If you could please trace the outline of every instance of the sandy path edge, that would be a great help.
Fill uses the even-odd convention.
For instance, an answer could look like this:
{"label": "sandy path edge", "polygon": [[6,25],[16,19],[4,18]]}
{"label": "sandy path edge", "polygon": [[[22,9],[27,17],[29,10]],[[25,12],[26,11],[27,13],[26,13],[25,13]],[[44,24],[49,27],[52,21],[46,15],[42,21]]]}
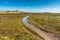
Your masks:
{"label": "sandy path edge", "polygon": [[55,40],[54,37],[49,36],[47,33],[41,30],[33,25],[29,24],[27,20],[28,17],[27,16],[23,18],[22,21],[27,28],[31,28],[30,29],[35,31],[35,33],[36,31],[38,35],[42,37],[46,40]]}

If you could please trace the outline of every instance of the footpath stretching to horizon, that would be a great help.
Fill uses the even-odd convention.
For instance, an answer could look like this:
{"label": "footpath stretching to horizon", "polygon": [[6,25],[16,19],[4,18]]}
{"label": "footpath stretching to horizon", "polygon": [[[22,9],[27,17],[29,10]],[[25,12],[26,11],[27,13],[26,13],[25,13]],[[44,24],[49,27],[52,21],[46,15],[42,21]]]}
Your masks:
{"label": "footpath stretching to horizon", "polygon": [[45,32],[41,30],[33,25],[29,24],[29,21],[28,23],[27,18],[30,16],[27,16],[23,18],[22,21],[27,28],[31,28],[30,29],[35,31],[38,35],[42,37],[46,40],[56,40],[54,37],[50,36]]}

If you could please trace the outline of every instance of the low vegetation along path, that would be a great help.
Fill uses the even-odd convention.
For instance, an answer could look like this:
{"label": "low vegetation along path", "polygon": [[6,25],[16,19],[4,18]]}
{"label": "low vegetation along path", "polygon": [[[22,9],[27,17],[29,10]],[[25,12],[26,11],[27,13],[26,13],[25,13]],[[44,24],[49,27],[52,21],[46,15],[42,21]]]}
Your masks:
{"label": "low vegetation along path", "polygon": [[24,24],[24,26],[25,24],[27,28],[31,28],[30,29],[35,31],[35,33],[36,31],[38,35],[42,37],[46,40],[56,40],[54,38],[50,36],[45,32],[41,30],[33,25],[29,24],[29,21],[28,23],[27,18],[30,16],[27,16],[23,18],[22,21]]}

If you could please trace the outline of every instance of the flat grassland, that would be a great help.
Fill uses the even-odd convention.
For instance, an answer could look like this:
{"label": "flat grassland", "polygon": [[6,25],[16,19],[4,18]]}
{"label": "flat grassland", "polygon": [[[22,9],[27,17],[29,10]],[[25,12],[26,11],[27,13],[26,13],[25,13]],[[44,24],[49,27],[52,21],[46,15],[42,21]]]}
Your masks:
{"label": "flat grassland", "polygon": [[28,17],[28,22],[38,28],[48,33],[50,33],[54,35],[55,37],[60,38],[60,14],[42,14],[38,15],[40,14],[36,14],[34,15],[30,15],[29,19]]}
{"label": "flat grassland", "polygon": [[17,14],[19,13],[13,14],[14,13],[8,14],[1,14],[0,12],[0,40],[44,40],[40,37],[39,37],[30,31],[26,28],[25,27],[25,26],[22,22],[22,18],[26,16],[29,16],[28,21],[29,23],[35,26],[43,31],[48,32],[46,33],[50,33],[55,35],[57,35],[55,36],[60,38],[60,14],[42,14],[34,13],[36,14],[32,13],[34,14],[30,13],[21,13]]}
{"label": "flat grassland", "polygon": [[41,38],[35,35],[27,30],[22,22],[22,18],[26,15],[22,14],[23,15],[19,14],[0,14],[0,40],[43,40]]}

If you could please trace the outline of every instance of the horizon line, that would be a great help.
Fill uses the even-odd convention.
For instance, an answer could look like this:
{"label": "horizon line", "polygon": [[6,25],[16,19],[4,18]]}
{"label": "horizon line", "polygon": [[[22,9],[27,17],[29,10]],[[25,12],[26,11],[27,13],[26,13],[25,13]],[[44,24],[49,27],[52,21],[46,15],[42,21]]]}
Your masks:
{"label": "horizon line", "polygon": [[34,13],[60,13],[60,12],[50,12],[44,11],[46,12],[42,11],[44,12],[32,12],[30,11],[31,12],[27,11],[15,10],[3,10],[1,11],[0,12],[2,12],[13,11],[23,12]]}

